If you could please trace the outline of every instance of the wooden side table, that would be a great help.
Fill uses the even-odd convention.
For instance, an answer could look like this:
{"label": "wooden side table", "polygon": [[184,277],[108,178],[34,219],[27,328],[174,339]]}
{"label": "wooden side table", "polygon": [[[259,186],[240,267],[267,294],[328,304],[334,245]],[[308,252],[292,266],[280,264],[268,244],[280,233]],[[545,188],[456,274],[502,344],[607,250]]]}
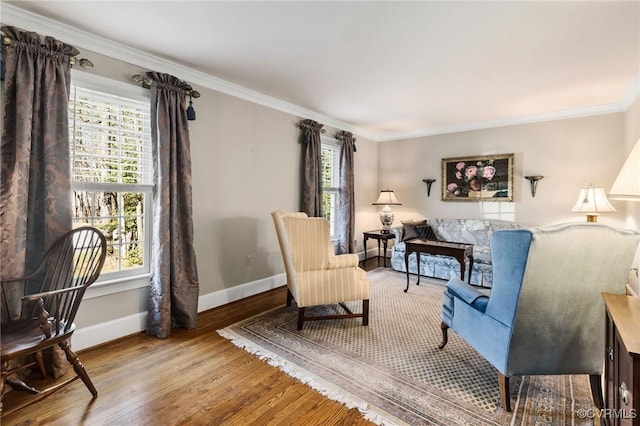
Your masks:
{"label": "wooden side table", "polygon": [[[380,264],[380,257],[381,241],[383,244],[383,266],[386,267],[387,251],[388,245],[388,241],[395,239],[395,234],[391,232],[384,233],[380,230],[375,230],[373,231],[363,232],[363,241],[365,256],[363,263],[368,260],[367,255],[367,240],[370,238],[377,240],[378,246],[378,253],[377,257],[378,261],[378,267]],[[389,260],[390,263],[390,257]]]}
{"label": "wooden side table", "polygon": [[605,381],[604,398],[606,409],[603,414],[610,425],[619,426],[640,426],[640,298],[618,294],[602,293],[607,313],[606,320]]}

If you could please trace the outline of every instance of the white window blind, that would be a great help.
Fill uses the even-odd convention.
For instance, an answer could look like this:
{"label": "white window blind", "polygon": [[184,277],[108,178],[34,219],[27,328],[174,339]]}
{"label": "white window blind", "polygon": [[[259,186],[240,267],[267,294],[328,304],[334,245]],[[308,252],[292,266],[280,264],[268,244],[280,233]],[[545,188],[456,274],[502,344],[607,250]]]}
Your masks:
{"label": "white window blind", "polygon": [[135,184],[151,184],[153,176],[151,154],[150,131],[150,111],[149,102],[143,102],[102,93],[73,85],[70,103],[70,133],[72,140],[72,181],[80,182]]}

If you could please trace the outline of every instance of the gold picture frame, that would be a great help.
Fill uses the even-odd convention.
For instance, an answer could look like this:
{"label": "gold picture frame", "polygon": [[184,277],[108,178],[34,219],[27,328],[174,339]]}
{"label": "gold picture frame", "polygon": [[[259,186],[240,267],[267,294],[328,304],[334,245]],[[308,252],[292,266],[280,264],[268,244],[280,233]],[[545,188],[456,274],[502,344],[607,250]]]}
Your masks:
{"label": "gold picture frame", "polygon": [[513,201],[513,169],[514,153],[494,155],[457,157],[442,159],[442,201],[486,201],[509,202]]}

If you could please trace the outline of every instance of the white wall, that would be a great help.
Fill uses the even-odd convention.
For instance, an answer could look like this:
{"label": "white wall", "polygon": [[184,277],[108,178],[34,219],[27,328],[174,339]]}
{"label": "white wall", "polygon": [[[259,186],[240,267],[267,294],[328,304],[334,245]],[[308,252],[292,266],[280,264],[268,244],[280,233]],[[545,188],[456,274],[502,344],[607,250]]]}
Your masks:
{"label": "white wall", "polygon": [[[625,145],[623,113],[611,114],[472,131],[380,143],[379,181],[381,185],[393,189],[403,205],[394,208],[397,223],[405,218],[432,217],[471,218],[489,217],[517,221],[530,227],[569,221],[585,221],[585,216],[570,212],[577,199],[580,188],[592,183],[608,191],[624,159],[622,154]],[[449,157],[498,154],[514,153],[514,202],[469,202],[441,201],[441,159]],[[601,215],[600,222],[620,226],[624,221],[623,206],[617,205],[619,212]],[[544,179],[539,181],[535,198],[531,196],[529,182],[524,179],[524,175],[544,175]],[[425,178],[436,178],[429,198],[426,194],[426,186],[421,180]]]}
{"label": "white wall", "polygon": [[[394,208],[397,224],[406,219],[442,217],[459,218],[477,218],[488,217],[516,221],[527,226],[541,226],[570,221],[585,221],[584,216],[570,212],[577,199],[579,189],[591,183],[602,187],[608,192],[628,154],[640,136],[640,102],[637,98],[624,113],[619,113],[434,136],[382,143],[379,150],[379,185],[393,189],[403,205]],[[498,154],[515,153],[514,202],[441,202],[441,159],[449,157]],[[617,227],[640,230],[640,203],[612,201],[618,212],[601,215],[599,221]],[[539,182],[535,198],[530,195],[530,183],[524,179],[524,175],[544,175],[544,179]],[[629,275],[629,294],[640,294],[640,286],[636,272],[632,270]],[[425,178],[437,178],[431,189],[431,196],[427,197],[426,185],[421,181]],[[640,249],[632,266],[637,268],[640,263]]]}
{"label": "white wall", "polygon": [[[302,118],[202,87],[193,86],[203,95],[194,102],[198,120],[189,123],[192,155],[192,171],[194,238],[200,284],[199,311],[204,310],[284,284],[283,267],[270,212],[277,209],[298,210],[300,205],[300,168],[301,148],[297,123]],[[78,329],[74,338],[75,348],[81,348],[145,329],[148,288],[139,289],[96,297],[89,292],[76,318]],[[377,227],[377,215],[370,204],[377,196],[378,144],[356,134],[355,173],[356,231],[358,250],[362,248],[361,232]],[[131,75],[146,71],[139,67],[84,50],[82,54],[94,61],[95,67],[89,72],[131,84]],[[325,127],[327,136],[333,137],[337,129]]]}

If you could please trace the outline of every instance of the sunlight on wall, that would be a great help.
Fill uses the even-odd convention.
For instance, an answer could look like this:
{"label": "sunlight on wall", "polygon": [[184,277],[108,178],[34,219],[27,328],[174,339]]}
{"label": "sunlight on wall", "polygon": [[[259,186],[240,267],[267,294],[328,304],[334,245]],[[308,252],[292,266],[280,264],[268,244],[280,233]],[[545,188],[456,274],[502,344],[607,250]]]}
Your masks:
{"label": "sunlight on wall", "polygon": [[480,213],[481,217],[485,219],[497,219],[509,221],[516,221],[516,212],[515,203],[511,202],[479,202]]}

